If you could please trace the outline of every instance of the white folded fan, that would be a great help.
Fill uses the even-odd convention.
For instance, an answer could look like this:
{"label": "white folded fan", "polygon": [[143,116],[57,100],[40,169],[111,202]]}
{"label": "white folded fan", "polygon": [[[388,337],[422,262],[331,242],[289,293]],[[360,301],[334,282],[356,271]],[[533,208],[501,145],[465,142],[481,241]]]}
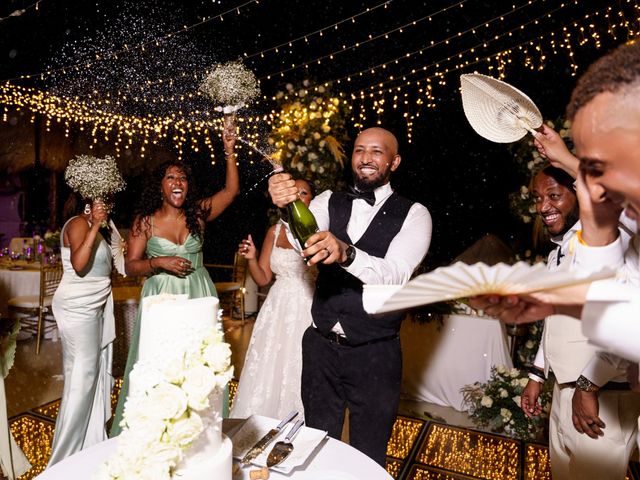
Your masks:
{"label": "white folded fan", "polygon": [[125,264],[125,255],[126,243],[115,225],[111,219],[110,221],[111,233],[111,237],[110,248],[111,250],[115,268],[122,276],[126,277]]}
{"label": "white folded fan", "polygon": [[532,133],[542,125],[542,115],[532,100],[522,92],[514,87],[500,80],[485,75],[475,74],[461,74],[461,93],[464,112],[473,129],[480,135],[489,140],[500,143],[509,143],[517,141],[524,137],[528,132]]}
{"label": "white folded fan", "polygon": [[460,262],[452,265],[438,268],[428,273],[420,275],[403,286],[393,285],[364,285],[363,302],[365,311],[372,314],[406,309],[439,302],[487,294],[505,295],[510,294],[521,294],[573,285],[614,277],[616,272],[608,268],[586,275],[579,275],[574,272],[562,271],[549,271],[543,262],[532,265],[525,262],[519,262],[513,265],[501,263],[491,266],[481,263],[470,265]]}

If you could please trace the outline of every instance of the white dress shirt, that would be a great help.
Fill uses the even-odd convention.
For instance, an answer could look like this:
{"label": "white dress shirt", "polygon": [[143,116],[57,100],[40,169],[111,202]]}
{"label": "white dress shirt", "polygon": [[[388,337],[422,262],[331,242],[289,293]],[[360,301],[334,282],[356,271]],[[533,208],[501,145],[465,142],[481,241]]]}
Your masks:
{"label": "white dress shirt", "polygon": [[[404,284],[410,279],[413,272],[424,258],[430,245],[432,230],[432,222],[430,214],[426,207],[415,202],[411,207],[400,230],[391,242],[384,258],[376,257],[356,247],[355,260],[345,270],[359,279],[365,284]],[[374,190],[375,202],[372,206],[362,199],[354,199],[350,218],[347,227],[347,232],[352,242],[356,243],[361,238],[380,209],[393,192],[391,185],[388,183]],[[309,207],[316,219],[320,231],[327,231],[330,225],[329,212],[329,200],[333,191],[327,190],[314,198]],[[344,335],[341,326],[338,322],[331,331]],[[292,239],[287,225],[287,234],[292,245],[296,244]]]}

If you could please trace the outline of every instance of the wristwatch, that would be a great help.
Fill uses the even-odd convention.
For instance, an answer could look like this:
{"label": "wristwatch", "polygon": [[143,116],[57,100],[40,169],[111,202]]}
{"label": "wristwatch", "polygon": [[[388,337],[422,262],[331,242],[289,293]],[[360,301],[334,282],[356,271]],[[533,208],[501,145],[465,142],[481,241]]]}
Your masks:
{"label": "wristwatch", "polygon": [[351,265],[355,259],[356,255],[356,250],[354,246],[353,245],[349,245],[346,250],[345,252],[346,256],[346,260],[343,262],[338,264],[340,265],[340,266],[345,268]]}
{"label": "wristwatch", "polygon": [[588,379],[581,374],[576,381],[576,387],[580,390],[586,392],[596,392],[600,390],[599,386],[593,383]]}

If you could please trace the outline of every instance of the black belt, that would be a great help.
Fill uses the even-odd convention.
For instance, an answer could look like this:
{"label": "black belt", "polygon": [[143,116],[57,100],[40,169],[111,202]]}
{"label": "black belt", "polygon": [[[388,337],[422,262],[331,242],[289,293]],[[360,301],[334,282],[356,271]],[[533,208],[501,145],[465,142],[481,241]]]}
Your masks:
{"label": "black belt", "polygon": [[349,341],[346,336],[337,333],[333,331],[331,331],[325,334],[318,329],[314,327],[312,328],[317,334],[333,343],[343,346],[353,347],[357,347],[369,345],[398,338],[398,334],[394,334],[389,336],[378,338],[363,342],[355,344]]}
{"label": "black belt", "polygon": [[[600,387],[598,391],[631,391],[631,386],[629,382],[617,382],[611,381]],[[567,383],[558,384],[562,388],[576,388],[576,382],[565,382]]]}

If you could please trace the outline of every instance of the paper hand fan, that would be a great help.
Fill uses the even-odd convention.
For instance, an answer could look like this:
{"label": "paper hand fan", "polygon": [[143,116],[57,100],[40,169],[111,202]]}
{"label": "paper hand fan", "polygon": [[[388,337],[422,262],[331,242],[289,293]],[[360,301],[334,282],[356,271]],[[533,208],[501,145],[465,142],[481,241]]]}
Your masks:
{"label": "paper hand fan", "polygon": [[450,266],[441,267],[431,272],[420,275],[403,286],[391,285],[365,285],[363,295],[364,309],[369,313],[381,313],[411,308],[428,304],[480,295],[491,294],[505,295],[512,294],[521,294],[599,280],[615,276],[615,270],[606,269],[587,275],[580,276],[576,272],[560,271],[549,271],[544,263],[531,265],[521,261],[513,265],[501,263],[491,266],[481,263],[470,265],[458,262]]}
{"label": "paper hand fan", "polygon": [[114,223],[110,219],[111,235],[111,242],[110,246],[113,258],[115,268],[121,275],[126,277],[125,266],[125,258],[126,242],[122,237]]}
{"label": "paper hand fan", "polygon": [[506,83],[491,77],[479,74],[463,74],[461,78],[461,93],[464,111],[469,123],[478,134],[489,140],[500,143],[509,143],[517,141],[524,137],[528,131],[532,133],[542,125],[542,116],[539,110],[531,99],[521,91]]}

